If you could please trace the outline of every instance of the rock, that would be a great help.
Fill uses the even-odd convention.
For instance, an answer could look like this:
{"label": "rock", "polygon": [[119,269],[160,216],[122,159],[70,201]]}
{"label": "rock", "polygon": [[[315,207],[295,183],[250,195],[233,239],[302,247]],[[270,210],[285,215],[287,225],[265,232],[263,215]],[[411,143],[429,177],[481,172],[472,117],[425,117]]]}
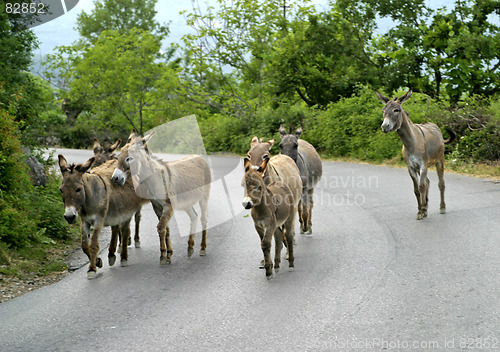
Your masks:
{"label": "rock", "polygon": [[30,168],[29,172],[32,184],[36,186],[44,186],[48,183],[48,178],[43,164],[39,162],[36,158],[27,148],[23,148],[23,152],[24,152],[26,156],[25,161]]}

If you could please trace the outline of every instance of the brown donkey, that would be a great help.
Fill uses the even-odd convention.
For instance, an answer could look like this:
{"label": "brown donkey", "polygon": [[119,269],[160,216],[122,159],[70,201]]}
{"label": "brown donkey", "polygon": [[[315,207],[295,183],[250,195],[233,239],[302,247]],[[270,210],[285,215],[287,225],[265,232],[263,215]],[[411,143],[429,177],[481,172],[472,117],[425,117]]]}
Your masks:
{"label": "brown donkey", "polygon": [[190,235],[188,241],[188,256],[192,256],[196,229],[196,224],[198,216],[194,208],[195,203],[199,203],[201,211],[202,237],[200,255],[204,256],[206,252],[206,247],[208,216],[208,203],[211,181],[211,171],[207,162],[199,156],[188,156],[172,162],[164,162],[150,155],[146,144],[154,134],[152,133],[143,138],[133,136],[122,150],[118,158],[118,164],[112,176],[113,182],[118,185],[123,185],[133,178],[136,191],[150,199],[159,222],[157,227],[160,239],[160,265],[169,264],[173,253],[168,225],[175,210],[184,210],[188,215],[191,221]]}
{"label": "brown donkey", "polygon": [[[94,154],[94,162],[92,163],[91,170],[101,165],[110,160],[117,160],[117,157],[112,153],[118,148],[122,141],[119,139],[112,145],[104,149],[100,144],[98,139],[94,138],[93,150]],[[141,212],[142,208],[139,209],[134,216],[135,226],[134,240],[135,248],[140,248],[141,243],[139,234],[140,230],[140,221],[142,216]],[[116,236],[121,240],[121,236],[122,226],[118,225],[117,227],[112,227],[112,241]],[[129,236],[127,240],[127,244],[131,245],[130,229],[127,229]]]}
{"label": "brown donkey", "polygon": [[281,124],[280,127],[281,143],[279,144],[282,154],[289,156],[296,163],[299,170],[302,182],[302,193],[301,200],[298,206],[299,221],[301,226],[301,233],[312,234],[312,219],[313,197],[314,187],[321,178],[322,174],[322,165],[320,157],[313,146],[303,139],[299,139],[302,133],[302,127],[298,128],[293,135],[290,129],[288,134]]}
{"label": "brown donkey", "polygon": [[[59,155],[59,165],[63,178],[62,184],[60,188],[65,206],[65,212],[64,216],[67,222],[71,224],[75,223],[80,216],[81,220],[81,241],[82,249],[89,258],[90,262],[87,277],[91,279],[95,278],[97,267],[102,267],[102,260],[98,257],[99,249],[99,236],[103,226],[116,226],[121,225],[126,230],[122,232],[122,241],[121,256],[122,266],[126,266],[128,257],[127,246],[127,240],[129,233],[129,225],[131,218],[147,200],[139,198],[136,194],[131,181],[121,187],[116,186],[111,183],[111,176],[116,164],[116,160],[109,161],[88,173],[87,171],[91,168],[94,158],[89,159],[85,164],[69,165],[63,155]],[[109,248],[109,264],[114,265],[114,253],[116,249],[116,235]]]}
{"label": "brown donkey", "polygon": [[254,226],[260,237],[261,241],[261,246],[264,257],[264,264],[267,279],[272,279],[273,267],[270,253],[272,244],[273,235],[275,239],[275,262],[274,266],[275,272],[279,271],[281,259],[281,251],[283,242],[286,241],[288,252],[289,269],[294,267],[294,260],[293,247],[294,241],[293,226],[295,210],[295,205],[292,192],[288,186],[281,181],[275,182],[265,185],[263,178],[264,173],[270,159],[266,158],[259,167],[251,166],[249,158],[244,158],[244,165],[245,171],[244,180],[245,194],[243,202],[245,209],[251,209],[251,215],[254,221]]}
{"label": "brown donkey", "polygon": [[429,180],[427,176],[429,167],[435,164],[439,181],[438,182],[441,200],[440,207],[440,213],[444,214],[446,210],[444,195],[445,190],[444,173],[444,145],[450,142],[456,135],[450,130],[450,138],[444,142],[441,131],[438,126],[432,123],[414,124],[402,107],[402,103],[408,100],[412,93],[411,89],[400,98],[389,99],[378,92],[375,92],[377,96],[385,105],[383,109],[383,122],[381,126],[384,133],[388,133],[392,131],[396,131],[400,137],[403,143],[402,153],[414,186],[414,192],[417,199],[418,206],[417,221],[427,217],[428,205]]}

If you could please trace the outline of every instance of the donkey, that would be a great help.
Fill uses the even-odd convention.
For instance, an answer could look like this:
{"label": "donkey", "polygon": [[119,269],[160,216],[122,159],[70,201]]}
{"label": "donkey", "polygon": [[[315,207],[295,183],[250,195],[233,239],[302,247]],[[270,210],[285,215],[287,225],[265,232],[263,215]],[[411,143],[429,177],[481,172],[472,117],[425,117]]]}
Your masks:
{"label": "donkey", "polygon": [[[269,154],[271,149],[275,142],[275,138],[264,143],[263,137],[259,141],[258,137],[254,136],[251,141],[251,148],[247,155],[249,162],[250,168],[257,169],[261,166],[264,160],[270,159],[264,170],[263,177],[266,186],[274,182],[281,182],[288,186],[292,193],[292,198],[294,209],[296,215],[302,192],[302,182],[298,168],[291,158],[285,155],[280,154],[270,158]],[[290,243],[285,242],[288,252],[288,256],[293,255],[293,246],[294,240]],[[294,221],[290,232],[293,239],[295,233]]]}
{"label": "donkey", "polygon": [[414,186],[414,191],[418,205],[417,221],[427,217],[428,205],[429,180],[427,176],[429,166],[436,165],[437,174],[439,179],[438,184],[440,191],[440,213],[444,214],[446,210],[444,195],[445,190],[444,173],[444,145],[451,142],[456,135],[450,130],[450,138],[445,141],[438,126],[432,123],[414,124],[402,107],[403,103],[408,100],[412,93],[411,89],[399,98],[395,97],[392,101],[377,91],[376,96],[386,105],[383,109],[383,122],[381,126],[383,132],[388,133],[392,131],[396,131],[403,142],[402,153]]}
{"label": "donkey", "polygon": [[103,164],[107,161],[113,159],[117,159],[113,153],[118,148],[122,141],[119,139],[112,145],[104,149],[97,138],[94,138],[93,150],[94,156],[94,161],[92,165],[92,169],[93,168],[97,167]]}
{"label": "donkey", "polygon": [[[94,162],[92,163],[91,170],[103,164],[109,160],[117,160],[116,156],[112,153],[118,148],[122,141],[119,139],[112,145],[104,149],[100,144],[98,139],[94,138],[93,150],[94,154]],[[141,245],[140,240],[139,232],[140,226],[140,221],[142,216],[141,212],[142,208],[139,208],[134,217],[135,225],[135,229],[134,240],[135,248],[140,248]],[[118,236],[121,242],[121,234],[122,228],[119,224],[118,227],[112,227],[112,240],[113,242],[114,236]],[[127,245],[131,245],[130,229],[128,229],[129,236],[127,240]]]}
{"label": "donkey", "polygon": [[211,171],[207,162],[199,156],[188,156],[172,162],[165,162],[151,156],[147,147],[147,143],[153,135],[152,133],[145,137],[133,137],[122,150],[118,158],[118,164],[112,176],[112,180],[115,184],[122,185],[132,178],[137,191],[151,199],[154,210],[159,220],[157,228],[160,240],[160,265],[171,264],[171,257],[173,253],[168,225],[175,210],[184,210],[188,215],[191,221],[190,234],[188,241],[188,257],[192,257],[196,228],[197,214],[194,208],[195,203],[199,203],[201,212],[202,235],[200,256],[206,255],[206,248],[208,216],[208,203],[211,180]]}
{"label": "donkey", "polygon": [[[63,178],[62,184],[60,188],[65,206],[64,217],[68,223],[73,224],[81,216],[81,241],[82,249],[89,258],[90,262],[87,276],[89,280],[95,278],[97,267],[102,267],[102,260],[98,257],[99,249],[99,236],[103,226],[115,226],[122,225],[121,258],[121,265],[126,267],[128,258],[127,247],[127,239],[130,231],[129,226],[132,217],[147,200],[138,197],[134,190],[132,182],[128,182],[122,187],[114,186],[111,182],[111,176],[116,161],[112,160],[94,169],[91,173],[86,172],[91,168],[94,158],[90,158],[85,164],[69,165],[63,155],[58,155],[59,165]],[[116,235],[109,248],[109,264],[114,265],[114,253],[116,249]]]}
{"label": "donkey", "polygon": [[268,280],[272,278],[272,273],[273,266],[270,253],[273,234],[275,239],[275,262],[274,266],[275,272],[279,271],[281,259],[281,251],[283,242],[287,243],[288,253],[289,269],[294,267],[293,245],[294,239],[293,228],[295,209],[292,192],[288,186],[281,181],[273,182],[268,185],[264,183],[263,176],[270,159],[268,158],[264,159],[260,166],[251,166],[249,158],[244,158],[244,165],[245,172],[244,179],[245,194],[243,204],[245,209],[251,209],[251,215],[254,221],[254,225],[261,239],[261,246],[264,257],[264,267],[266,270],[266,276]]}
{"label": "donkey", "polygon": [[281,144],[279,144],[282,154],[291,157],[296,164],[299,170],[302,182],[302,192],[301,201],[298,206],[298,211],[301,233],[312,234],[312,219],[313,197],[314,187],[322,177],[322,165],[320,157],[313,146],[303,139],[299,139],[302,133],[302,127],[299,127],[293,135],[291,128],[287,134],[283,125],[280,125]]}

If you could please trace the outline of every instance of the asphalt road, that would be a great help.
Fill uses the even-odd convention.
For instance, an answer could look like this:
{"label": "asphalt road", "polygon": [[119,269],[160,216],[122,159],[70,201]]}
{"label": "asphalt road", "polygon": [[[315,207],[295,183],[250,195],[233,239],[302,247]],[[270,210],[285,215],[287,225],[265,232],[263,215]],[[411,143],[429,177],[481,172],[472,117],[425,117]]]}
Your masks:
{"label": "asphalt road", "polygon": [[[106,257],[97,279],[87,281],[86,266],[53,285],[29,293],[0,305],[0,351],[294,351],[447,350],[500,350],[500,184],[487,180],[445,173],[447,214],[439,215],[439,194],[435,170],[430,172],[431,185],[429,215],[425,220],[416,221],[417,209],[410,178],[404,169],[324,161],[324,177],[316,190],[312,237],[296,233],[295,271],[288,271],[286,262],[272,280],[266,281],[264,271],[258,268],[262,255],[258,238],[248,211],[241,208],[242,189],[238,184],[239,167],[235,158],[213,158],[213,165],[219,175],[231,174],[224,187],[214,187],[212,193],[220,198],[211,206],[210,217],[223,220],[213,222],[210,230],[206,257],[186,257],[187,237],[179,219],[172,227],[173,259],[171,265],[159,266],[159,245],[156,230],[157,219],[148,205],[144,210],[141,225],[142,249],[129,248],[129,267],[108,266]],[[225,221],[224,190],[228,190],[234,217]],[[84,161],[89,154],[78,156],[67,151],[68,161]]]}

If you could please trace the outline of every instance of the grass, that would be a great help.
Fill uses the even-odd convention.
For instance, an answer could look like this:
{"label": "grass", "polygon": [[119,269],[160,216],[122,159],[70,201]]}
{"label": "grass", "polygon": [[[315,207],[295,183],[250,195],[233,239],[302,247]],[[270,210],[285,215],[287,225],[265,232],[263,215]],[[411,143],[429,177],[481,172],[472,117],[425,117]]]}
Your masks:
{"label": "grass", "polygon": [[35,247],[31,246],[18,249],[8,249],[0,245],[0,274],[9,277],[16,277],[25,279],[47,275],[58,272],[63,272],[67,270],[67,266],[66,259],[70,252],[79,246],[80,241],[79,226],[71,226],[70,238],[66,240],[55,240],[50,243],[44,244],[40,244]]}

